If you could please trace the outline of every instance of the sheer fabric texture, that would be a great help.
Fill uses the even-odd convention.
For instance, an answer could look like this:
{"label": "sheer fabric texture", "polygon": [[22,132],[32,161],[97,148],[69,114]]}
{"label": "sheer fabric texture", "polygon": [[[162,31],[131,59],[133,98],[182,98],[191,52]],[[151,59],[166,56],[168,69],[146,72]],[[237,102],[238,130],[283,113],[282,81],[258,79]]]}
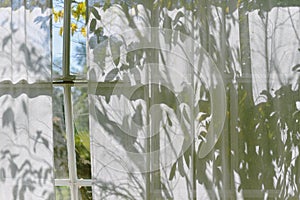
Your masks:
{"label": "sheer fabric texture", "polygon": [[50,6],[48,1],[0,1],[0,44],[1,48],[0,53],[0,103],[1,107],[0,112],[0,155],[0,199],[54,199],[53,171],[52,121],[52,97],[50,44]]}
{"label": "sheer fabric texture", "polygon": [[213,199],[284,198],[299,197],[299,147],[298,149],[300,99],[299,90],[300,42],[299,7],[289,7],[285,4],[261,4],[257,2],[240,1],[236,4],[229,3],[219,4],[208,1],[195,3],[171,1],[167,4],[158,1],[152,2],[105,3],[101,1],[94,1],[89,4],[90,15],[89,24],[89,81],[90,123],[92,154],[93,197],[112,199],[120,198],[139,199]]}
{"label": "sheer fabric texture", "polygon": [[[224,1],[127,1],[112,1],[88,0],[87,45],[86,55],[88,59],[88,83],[90,151],[91,161],[81,166],[92,166],[92,180],[80,180],[77,184],[87,185],[92,182],[93,199],[271,199],[298,199],[300,195],[300,86],[300,4],[295,1]],[[54,199],[53,107],[52,102],[53,81],[51,65],[51,2],[30,0],[0,1],[0,199]],[[66,191],[71,188],[72,198],[77,198],[78,185],[66,183],[62,178],[60,183],[67,184]],[[68,100],[68,109],[72,110],[71,86],[67,85],[68,92],[62,93]],[[75,116],[67,116],[66,126],[71,127]],[[77,181],[76,168],[72,166],[72,181]],[[68,85],[77,75],[68,76]],[[74,80],[85,87],[85,80]],[[77,159],[75,152],[65,154]],[[67,141],[69,151],[73,141]],[[70,22],[74,30],[75,20]]]}

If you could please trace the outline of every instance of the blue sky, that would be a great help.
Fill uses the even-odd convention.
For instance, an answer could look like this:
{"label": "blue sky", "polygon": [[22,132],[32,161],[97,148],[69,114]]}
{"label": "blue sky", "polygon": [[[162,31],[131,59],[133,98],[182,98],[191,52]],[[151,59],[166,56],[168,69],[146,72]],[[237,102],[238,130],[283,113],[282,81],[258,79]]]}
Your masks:
{"label": "blue sky", "polygon": [[[60,21],[55,23],[53,19],[52,34],[53,62],[54,63],[53,70],[55,72],[60,72],[61,75],[61,66],[57,66],[61,64],[62,55],[63,47],[63,37],[59,35],[60,27],[64,26],[63,25],[63,20]],[[84,66],[82,66],[77,64],[77,60],[78,56],[84,56],[82,55],[77,55],[78,52],[77,52],[76,48],[85,48],[85,46],[80,45],[79,42],[83,42],[85,44],[85,38],[84,38],[80,32],[80,28],[71,38],[71,72],[80,75],[80,72],[82,72]],[[59,0],[54,0],[53,3],[54,10],[58,11],[63,9],[63,2]],[[76,23],[81,26],[85,22],[80,21]]]}

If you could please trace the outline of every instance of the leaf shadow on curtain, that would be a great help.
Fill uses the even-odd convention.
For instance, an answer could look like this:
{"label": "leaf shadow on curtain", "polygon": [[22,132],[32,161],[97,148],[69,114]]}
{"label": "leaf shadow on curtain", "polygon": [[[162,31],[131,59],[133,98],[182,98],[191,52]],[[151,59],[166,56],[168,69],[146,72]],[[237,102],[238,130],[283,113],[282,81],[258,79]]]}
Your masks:
{"label": "leaf shadow on curtain", "polygon": [[[12,97],[6,93],[5,96],[0,95],[1,102],[1,106],[3,109],[2,115],[0,118],[2,120],[1,135],[1,150],[0,154],[1,172],[1,182],[6,185],[7,196],[13,195],[13,199],[24,199],[28,193],[32,195],[39,195],[45,199],[54,199],[54,194],[51,188],[51,182],[53,179],[52,153],[52,136],[51,127],[45,124],[44,118],[42,119],[36,119],[36,116],[32,116],[36,112],[31,109],[40,109],[34,106],[36,105],[46,107],[46,110],[50,108],[51,93],[48,87],[48,95],[32,95],[35,97],[27,97],[23,89],[20,95]],[[47,102],[41,104],[34,102],[35,100]],[[9,188],[12,187],[12,194],[9,194]],[[47,119],[51,120],[51,114],[49,113]],[[13,106],[7,106],[9,101]],[[43,88],[44,94],[47,89]],[[42,107],[41,112],[45,111]],[[30,105],[30,109],[26,107]]]}
{"label": "leaf shadow on curtain", "polygon": [[0,144],[0,192],[0,198],[25,200],[26,199],[54,199],[54,192],[52,130],[52,96],[51,71],[50,46],[50,16],[48,1],[5,1],[0,3],[1,28],[0,45],[0,118],[1,126],[0,133],[1,137]]}
{"label": "leaf shadow on curtain", "polygon": [[[198,188],[204,188],[203,193],[207,192],[210,199],[222,198],[226,199],[251,198],[298,198],[300,184],[299,173],[300,158],[299,154],[300,112],[300,93],[298,64],[296,59],[287,57],[286,62],[275,60],[286,53],[275,53],[283,47],[275,42],[279,41],[272,38],[270,48],[267,44],[267,49],[272,49],[272,61],[270,65],[273,70],[273,76],[282,76],[280,70],[289,69],[288,73],[293,73],[287,80],[282,82],[276,78],[263,78],[261,82],[254,79],[263,74],[271,74],[266,70],[260,74],[259,67],[264,69],[269,67],[262,64],[264,60],[269,60],[268,55],[262,54],[263,61],[256,55],[245,59],[257,62],[253,65],[249,62],[245,67],[240,55],[248,51],[254,54],[262,45],[262,41],[257,45],[243,34],[238,40],[238,23],[242,27],[249,27],[243,31],[251,35],[255,35],[262,38],[277,34],[271,32],[266,35],[258,32],[264,30],[269,31],[269,27],[253,26],[255,31],[250,32],[249,25],[240,19],[236,12],[236,6],[232,11],[230,5],[201,5],[205,8],[212,8],[213,12],[199,10],[201,16],[197,16],[200,23],[199,30],[202,44],[214,59],[227,79],[227,121],[222,136],[211,153],[204,158],[192,157],[190,149],[174,163],[172,169],[169,173],[170,181],[175,180],[178,176],[188,178],[189,174],[184,173],[185,168],[195,169],[194,177]],[[105,81],[115,81],[120,73],[127,70],[133,74],[134,69],[141,58],[137,52],[133,53],[135,57],[130,65],[104,70],[104,60],[108,50],[102,46],[98,49],[91,45],[94,54],[98,54],[100,58],[94,58],[98,69],[105,71],[103,75]],[[206,135],[210,122],[211,113],[210,109],[211,99],[204,97],[210,92],[204,89],[200,91],[203,97],[197,105],[202,113],[198,122],[204,129],[198,133],[196,141],[197,147],[193,153],[197,155],[198,149]],[[252,6],[247,4],[244,11],[256,20],[267,16],[272,9],[274,13],[289,13],[289,8],[275,8],[260,8],[259,4]],[[110,134],[114,134],[115,128],[108,129],[110,123],[115,126],[115,122],[104,119],[106,114],[105,109],[95,111],[99,116]],[[286,26],[292,28],[294,43],[300,42],[296,36],[299,31],[293,27],[287,21],[299,20],[296,16],[298,12],[296,12],[287,17]],[[96,35],[101,41],[105,40],[102,27],[92,27],[96,34],[90,39],[90,43],[94,42]],[[101,96],[103,97],[102,101],[108,103],[113,96],[113,91],[103,89]],[[109,184],[110,193],[106,195],[119,195],[115,193],[118,189],[112,180]],[[125,140],[120,139],[122,132],[116,131],[115,139],[123,145],[127,145]],[[297,48],[286,45],[285,50],[289,51],[291,55],[296,55]],[[128,5],[121,4],[125,16],[128,16]],[[269,81],[277,82],[273,88],[269,88]],[[111,156],[119,157],[118,153],[114,152]],[[191,159],[195,159],[194,166],[190,164]],[[162,185],[169,180],[159,180]],[[248,69],[252,69],[252,73],[246,74]],[[289,45],[289,40],[282,39],[283,43],[287,42]],[[284,18],[274,17],[274,21]],[[222,23],[227,26],[222,31]],[[103,181],[101,187],[105,188],[105,181]],[[274,26],[274,32],[280,27]],[[253,46],[246,46],[249,41]],[[247,49],[240,49],[244,44]],[[91,74],[98,74],[94,70]],[[127,56],[128,62],[131,56]],[[119,62],[116,58],[113,62]],[[95,162],[101,162],[100,158]],[[107,110],[113,109],[109,106]],[[199,192],[199,197],[203,194]],[[104,53],[100,51],[104,49]]]}

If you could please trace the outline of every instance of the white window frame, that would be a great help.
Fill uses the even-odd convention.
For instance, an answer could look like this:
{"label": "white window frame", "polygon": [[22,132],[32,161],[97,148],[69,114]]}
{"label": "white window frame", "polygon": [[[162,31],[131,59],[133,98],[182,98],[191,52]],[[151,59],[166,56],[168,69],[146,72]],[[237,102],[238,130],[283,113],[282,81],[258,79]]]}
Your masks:
{"label": "white window frame", "polygon": [[70,58],[71,32],[70,28],[71,22],[71,8],[72,0],[65,0],[64,4],[63,33],[63,49],[62,62],[63,76],[54,80],[53,81],[53,85],[62,87],[64,90],[63,97],[64,95],[64,105],[65,111],[64,113],[66,129],[67,157],[68,162],[69,178],[65,179],[56,178],[54,182],[55,187],[60,186],[67,186],[70,190],[71,200],[79,200],[79,188],[83,186],[92,187],[92,179],[79,179],[77,175],[77,168],[75,148],[74,126],[73,111],[72,98],[72,94],[71,90],[74,85],[87,86],[87,80],[76,80],[75,76],[70,74]]}

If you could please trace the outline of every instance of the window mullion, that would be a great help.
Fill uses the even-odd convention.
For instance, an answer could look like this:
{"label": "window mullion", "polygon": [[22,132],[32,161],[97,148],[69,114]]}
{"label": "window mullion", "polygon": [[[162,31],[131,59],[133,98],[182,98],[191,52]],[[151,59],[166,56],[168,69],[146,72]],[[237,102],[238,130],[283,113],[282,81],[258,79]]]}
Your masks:
{"label": "window mullion", "polygon": [[[78,200],[77,174],[76,163],[75,144],[73,124],[72,100],[71,97],[71,89],[72,85],[66,84],[64,87],[64,97],[65,117],[66,129],[67,141],[68,159],[69,177],[70,181],[71,199],[74,200]],[[70,65],[71,33],[70,27],[71,25],[71,6],[72,0],[64,0],[64,11],[63,34],[63,81],[71,80],[70,69]]]}
{"label": "window mullion", "polygon": [[74,131],[73,126],[73,116],[72,109],[71,90],[71,86],[69,85],[65,85],[64,87],[65,93],[64,97],[65,117],[67,141],[68,159],[69,174],[71,189],[71,194],[72,200],[78,200],[77,176],[76,162],[75,147]]}
{"label": "window mullion", "polygon": [[70,39],[71,39],[70,35],[71,31],[70,32],[71,18],[71,0],[65,0],[64,3],[64,12],[63,31],[63,75],[64,79],[68,79],[70,76],[70,46],[71,44]]}

